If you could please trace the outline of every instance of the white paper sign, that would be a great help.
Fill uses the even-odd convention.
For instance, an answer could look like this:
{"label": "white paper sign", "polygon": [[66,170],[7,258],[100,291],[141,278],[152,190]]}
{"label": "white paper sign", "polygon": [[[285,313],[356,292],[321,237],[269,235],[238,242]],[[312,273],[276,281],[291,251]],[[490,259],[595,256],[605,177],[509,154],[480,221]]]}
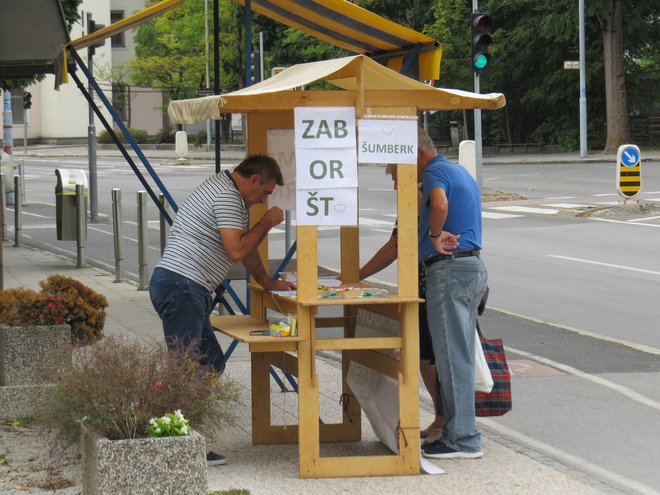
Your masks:
{"label": "white paper sign", "polygon": [[297,188],[304,189],[358,187],[358,178],[357,159],[354,146],[350,148],[337,148],[317,149],[301,148],[296,151],[296,166]]}
{"label": "white paper sign", "polygon": [[295,140],[296,149],[305,148],[342,148],[355,147],[356,138],[355,127],[355,107],[295,107],[294,112]]}
{"label": "white paper sign", "polygon": [[277,161],[282,172],[285,185],[281,187],[277,186],[268,200],[269,207],[277,206],[285,210],[295,210],[296,182],[295,147],[294,146],[294,129],[268,129],[267,134],[267,154]]}
{"label": "white paper sign", "polygon": [[296,201],[296,225],[331,225],[336,226],[357,225],[358,217],[358,188],[343,188],[341,189],[298,189]]}
{"label": "white paper sign", "polygon": [[417,129],[418,125],[416,120],[402,120],[358,119],[358,162],[363,163],[384,163],[417,164]]}

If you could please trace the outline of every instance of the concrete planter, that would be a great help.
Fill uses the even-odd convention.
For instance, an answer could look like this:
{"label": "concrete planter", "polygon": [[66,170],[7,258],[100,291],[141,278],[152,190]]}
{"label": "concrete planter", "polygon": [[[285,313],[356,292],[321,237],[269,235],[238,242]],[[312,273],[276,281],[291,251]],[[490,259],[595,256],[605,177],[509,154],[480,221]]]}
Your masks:
{"label": "concrete planter", "polygon": [[190,435],[181,437],[147,438],[120,440],[110,440],[90,430],[83,428],[81,444],[83,487],[82,492],[87,495],[114,495],[118,493],[129,493],[133,495],[152,494],[193,495],[207,495],[207,471],[205,439],[198,433],[192,430]]}
{"label": "concrete planter", "polygon": [[40,414],[41,410],[41,399],[50,387],[50,382],[39,375],[39,370],[54,367],[64,362],[71,363],[71,331],[69,325],[57,325],[11,326],[0,323],[0,418],[7,419]]}

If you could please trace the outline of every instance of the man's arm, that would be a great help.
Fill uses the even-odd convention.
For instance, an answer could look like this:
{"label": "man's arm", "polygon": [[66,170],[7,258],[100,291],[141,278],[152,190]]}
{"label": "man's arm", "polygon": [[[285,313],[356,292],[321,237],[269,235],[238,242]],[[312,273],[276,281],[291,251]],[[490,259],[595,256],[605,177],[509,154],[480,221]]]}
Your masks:
{"label": "man's arm", "polygon": [[397,253],[398,251],[396,238],[393,234],[388,240],[374,255],[359,271],[359,279],[361,280],[370,276],[384,269],[397,259]]}
{"label": "man's arm", "polygon": [[242,261],[248,271],[259,285],[261,285],[264,289],[269,291],[274,290],[284,290],[295,289],[296,285],[290,282],[272,279],[268,274],[263,265],[256,249],[255,249],[246,256]]}
{"label": "man's arm", "polygon": [[447,217],[449,205],[445,192],[442,188],[435,188],[431,190],[429,198],[429,227],[432,244],[439,253],[446,254],[452,254],[452,250],[458,246],[458,239],[461,235],[455,235],[443,230],[444,225]]}
{"label": "man's arm", "polygon": [[247,231],[229,228],[219,229],[220,234],[225,251],[232,262],[238,262],[242,260],[251,253],[255,251],[258,245],[272,227],[282,222],[283,218],[283,211],[278,207],[271,207],[264,215],[252,228]]}

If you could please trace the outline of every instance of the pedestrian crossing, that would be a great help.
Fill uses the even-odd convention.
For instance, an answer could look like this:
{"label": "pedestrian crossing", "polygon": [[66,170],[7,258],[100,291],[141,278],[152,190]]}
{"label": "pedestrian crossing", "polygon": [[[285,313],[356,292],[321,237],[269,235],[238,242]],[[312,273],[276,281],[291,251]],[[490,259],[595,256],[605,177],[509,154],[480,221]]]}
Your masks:
{"label": "pedestrian crossing", "polygon": [[[557,215],[563,212],[576,214],[587,209],[602,206],[611,206],[621,204],[621,200],[604,201],[603,199],[609,196],[618,198],[617,193],[593,194],[594,201],[584,201],[584,198],[580,198],[580,202],[569,202],[575,197],[561,197],[547,198],[548,202],[540,200],[539,204],[529,205],[496,205],[491,202],[483,204],[482,218],[495,221],[540,216],[550,216]],[[371,208],[360,209],[359,225],[364,228],[385,233],[390,233],[397,217],[396,213],[383,213],[377,214],[375,209]],[[660,215],[641,218],[625,219],[626,223],[653,221],[660,222]],[[643,197],[645,202],[660,202],[660,191],[654,191],[646,194],[656,194],[658,197]],[[330,226],[319,226],[318,231],[327,231],[338,230],[340,227]],[[272,233],[285,233],[284,224],[271,230]],[[565,202],[555,202],[558,200],[565,200]],[[291,227],[295,227],[294,220]]]}

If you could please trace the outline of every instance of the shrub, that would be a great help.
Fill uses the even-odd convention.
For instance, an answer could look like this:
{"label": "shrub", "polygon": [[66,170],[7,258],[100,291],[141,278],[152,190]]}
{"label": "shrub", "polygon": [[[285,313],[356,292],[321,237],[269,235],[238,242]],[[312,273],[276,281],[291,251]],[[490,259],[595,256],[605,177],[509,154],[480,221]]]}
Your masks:
{"label": "shrub", "polygon": [[128,129],[130,133],[138,144],[145,143],[147,142],[148,138],[148,133],[146,130],[140,129]]}
{"label": "shrub", "polygon": [[[148,142],[148,131],[141,129],[133,129],[129,128],[128,130],[137,144]],[[101,144],[110,144],[114,143],[110,135],[106,129],[103,129],[99,134],[97,138],[97,142]],[[121,143],[126,143],[128,142],[125,136],[120,131],[116,130],[116,133]]]}
{"label": "shrub", "polygon": [[44,281],[40,281],[42,293],[51,294],[61,301],[66,308],[67,312],[66,322],[71,326],[72,338],[75,344],[88,344],[96,341],[103,337],[103,330],[106,316],[105,309],[108,305],[106,297],[72,278],[60,275],[51,275]]}
{"label": "shrub", "polygon": [[56,376],[56,384],[47,409],[47,419],[57,430],[62,441],[76,441],[80,432],[80,425],[93,429],[110,439],[146,438],[150,419],[162,416],[171,411],[180,410],[193,428],[212,438],[217,436],[223,423],[233,420],[233,405],[237,402],[238,390],[236,384],[220,374],[209,371],[200,365],[199,355],[189,348],[176,352],[168,351],[164,344],[150,345],[115,337],[108,337],[95,344],[78,350],[71,368],[61,370]]}
{"label": "shrub", "polygon": [[105,309],[108,305],[107,298],[74,279],[60,275],[53,275],[40,282],[41,292],[30,289],[19,288],[0,291],[0,322],[11,325],[54,324],[66,323],[70,325],[72,334],[72,342],[78,344],[87,344],[97,341],[102,337],[106,314]]}
{"label": "shrub", "polygon": [[156,141],[160,143],[175,143],[175,129],[172,127],[165,127],[160,129],[156,136]]}
{"label": "shrub", "polygon": [[97,137],[97,142],[100,144],[110,144],[114,143],[110,135],[106,129],[103,129],[99,134]]}

